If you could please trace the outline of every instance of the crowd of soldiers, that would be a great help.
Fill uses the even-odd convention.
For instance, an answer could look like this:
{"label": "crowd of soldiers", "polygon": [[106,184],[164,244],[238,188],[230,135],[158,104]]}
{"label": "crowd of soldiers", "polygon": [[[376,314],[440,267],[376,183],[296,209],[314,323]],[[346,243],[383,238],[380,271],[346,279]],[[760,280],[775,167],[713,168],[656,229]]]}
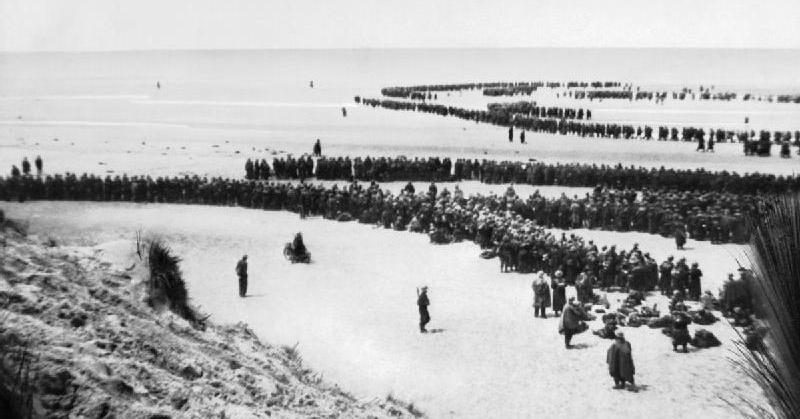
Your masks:
{"label": "crowd of soldiers", "polygon": [[647,290],[656,283],[640,274],[640,267],[651,266],[654,262],[636,246],[629,251],[617,251],[615,247],[601,249],[575,235],[557,235],[547,231],[520,208],[525,203],[512,192],[502,196],[478,194],[466,197],[457,189],[451,192],[446,189],[439,191],[433,183],[427,191],[416,193],[406,189],[398,194],[384,191],[374,182],[367,188],[356,182],[341,188],[336,185],[330,188],[302,183],[294,184],[193,177],[160,178],[140,177],[107,177],[67,174],[41,178],[29,176],[0,179],[0,199],[11,199],[16,194],[31,200],[72,200],[171,203],[241,206],[258,209],[295,211],[302,216],[320,215],[328,219],[374,224],[400,231],[405,230],[429,234],[433,242],[442,243],[470,240],[499,256],[504,268],[526,272],[542,270],[550,274],[563,270],[566,282],[573,285],[583,272],[592,273],[600,286],[621,286]]}
{"label": "crowd of soldiers", "polygon": [[575,119],[591,119],[591,110],[579,108],[578,109],[558,107],[551,106],[551,107],[540,106],[534,101],[518,101],[520,102],[500,103],[491,103],[487,105],[488,111],[494,113],[503,112],[514,115],[521,115],[527,117],[552,118]]}
{"label": "crowd of soldiers", "polygon": [[591,82],[571,81],[563,83],[556,81],[531,81],[529,82],[499,82],[422,85],[389,87],[381,89],[381,95],[389,97],[404,98],[408,99],[419,93],[459,91],[472,90],[482,90],[484,95],[491,95],[495,96],[519,94],[526,91],[528,95],[539,88],[545,87],[553,89],[563,87],[572,88],[585,87],[600,88],[607,88],[618,87],[622,84],[618,82],[608,81],[604,82],[598,81]]}
{"label": "crowd of soldiers", "polygon": [[700,86],[697,91],[687,87],[671,91],[661,91],[645,90],[630,83],[624,83],[609,81],[604,82],[596,81],[592,82],[578,81],[561,82],[553,81],[536,81],[532,82],[495,82],[406,86],[390,87],[381,89],[381,95],[388,97],[411,99],[430,99],[430,92],[481,90],[484,96],[502,96],[531,95],[540,88],[545,87],[552,89],[565,88],[564,95],[578,99],[653,100],[662,102],[669,97],[675,100],[701,100],[730,101],[739,98],[743,101],[762,101],[782,103],[800,103],[800,94],[757,95],[750,93],[740,93],[729,91],[716,91],[713,86]]}
{"label": "crowd of soldiers", "polygon": [[[538,185],[555,185],[575,187],[595,187],[599,185],[615,189],[640,189],[710,192],[722,192],[730,194],[751,195],[800,191],[800,176],[790,176],[754,173],[742,175],[735,172],[714,172],[701,169],[647,168],[634,166],[585,164],[574,163],[566,164],[556,163],[457,159],[453,161],[448,158],[374,158],[368,156],[364,159],[345,157],[322,157],[314,160],[309,157],[274,158],[271,170],[265,159],[245,162],[245,179],[270,179],[271,172],[278,179],[304,179],[312,176],[326,180],[347,180],[378,181],[454,181],[474,180],[490,184],[503,184],[508,183]],[[304,168],[301,173],[300,160]]]}
{"label": "crowd of soldiers", "polygon": [[[619,231],[637,231],[676,237],[688,235],[697,240],[710,240],[715,243],[744,242],[749,238],[744,216],[754,216],[763,211],[764,203],[752,196],[700,192],[613,190],[597,187],[593,193],[582,198],[562,196],[556,199],[546,199],[537,192],[523,200],[510,186],[504,197],[475,195],[468,199],[482,202],[492,208],[499,208],[525,220],[534,221],[538,226],[564,228],[592,228]],[[430,225],[423,220],[413,224],[407,212],[397,205],[361,208],[354,214],[352,202],[337,200],[331,202],[328,195],[339,196],[324,189],[307,187],[295,189],[246,180],[188,177],[183,178],[107,176],[65,174],[45,177],[13,176],[0,180],[0,200],[76,200],[232,204],[278,209],[302,204],[304,215],[316,209],[331,219],[341,214],[398,229],[428,230]],[[437,241],[452,241],[477,234],[477,230],[468,232],[458,228],[440,229],[435,236]],[[404,191],[407,196],[415,196],[414,186],[409,182]],[[298,193],[299,203],[291,199],[291,193]],[[457,190],[456,195],[463,199],[463,193]],[[460,227],[472,225],[461,222]],[[416,202],[415,207],[424,203]]]}
{"label": "crowd of soldiers", "polygon": [[660,191],[610,190],[597,187],[591,196],[568,198],[564,193],[559,199],[547,199],[537,193],[528,198],[522,206],[518,201],[515,210],[527,219],[532,219],[545,226],[566,229],[582,228],[610,230],[623,232],[634,231],[661,235],[665,237],[679,237],[687,235],[696,240],[708,240],[714,243],[744,243],[750,238],[746,220],[763,212],[764,203],[753,196],[743,196],[721,193],[701,193],[682,191]]}
{"label": "crowd of soldiers", "polygon": [[[356,102],[371,107],[382,107],[387,109],[423,112],[444,116],[451,116],[466,120],[548,134],[570,135],[593,138],[632,139],[667,141],[704,141],[707,134],[712,141],[721,142],[744,141],[754,141],[756,133],[752,131],[713,129],[706,129],[698,127],[683,127],[680,131],[675,127],[658,126],[656,132],[652,126],[637,126],[628,124],[606,123],[592,123],[585,120],[578,120],[561,117],[543,117],[511,112],[505,108],[496,104],[489,104],[494,107],[487,110],[471,109],[432,103],[401,101],[386,99],[375,99],[356,97]],[[800,145],[800,131],[790,132],[771,132],[763,130],[759,132],[759,140],[766,138],[768,142],[781,143],[788,141],[794,136],[794,145]]]}

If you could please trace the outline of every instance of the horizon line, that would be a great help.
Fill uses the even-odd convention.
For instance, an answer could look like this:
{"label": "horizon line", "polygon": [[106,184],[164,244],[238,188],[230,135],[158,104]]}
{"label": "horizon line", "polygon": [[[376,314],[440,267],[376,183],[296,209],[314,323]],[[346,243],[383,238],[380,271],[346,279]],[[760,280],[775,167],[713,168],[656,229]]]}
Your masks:
{"label": "horizon line", "polygon": [[800,51],[800,46],[794,47],[773,47],[691,46],[682,47],[668,46],[517,46],[499,47],[477,46],[472,47],[452,46],[416,47],[392,47],[274,47],[252,48],[153,48],[78,50],[0,50],[0,54],[25,54],[48,53],[78,54],[87,53],[120,53],[143,52],[217,52],[240,51],[369,51],[392,50],[509,50],[544,49],[583,50],[711,50],[730,50],[787,51]]}

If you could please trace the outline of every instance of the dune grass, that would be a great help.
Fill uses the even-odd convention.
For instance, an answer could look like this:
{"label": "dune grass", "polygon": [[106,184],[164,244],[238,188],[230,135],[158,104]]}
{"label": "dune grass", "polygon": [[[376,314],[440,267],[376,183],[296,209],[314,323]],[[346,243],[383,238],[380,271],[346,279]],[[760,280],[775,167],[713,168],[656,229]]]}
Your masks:
{"label": "dune grass", "polygon": [[753,266],[753,295],[757,314],[766,324],[769,330],[764,344],[753,350],[745,348],[744,337],[736,346],[734,363],[752,378],[761,388],[768,400],[773,412],[746,400],[733,404],[748,417],[771,417],[779,419],[789,419],[800,418],[800,195],[794,194],[775,198],[766,216],[752,221],[754,234],[751,239],[748,256]]}
{"label": "dune grass", "polygon": [[151,240],[147,247],[148,251],[147,259],[149,271],[147,300],[150,305],[154,307],[166,306],[172,311],[186,320],[195,327],[201,329],[205,327],[205,321],[189,303],[189,297],[180,267],[181,259],[165,244],[160,240]]}

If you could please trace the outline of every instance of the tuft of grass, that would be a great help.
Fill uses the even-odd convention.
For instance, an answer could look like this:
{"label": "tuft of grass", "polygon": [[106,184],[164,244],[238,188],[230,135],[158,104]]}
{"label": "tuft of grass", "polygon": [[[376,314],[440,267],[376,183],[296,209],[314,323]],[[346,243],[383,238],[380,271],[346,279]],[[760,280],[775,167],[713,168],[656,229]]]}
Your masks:
{"label": "tuft of grass", "polygon": [[752,350],[746,348],[743,334],[735,346],[733,363],[754,380],[763,391],[774,413],[746,400],[742,403],[732,404],[744,415],[750,417],[770,417],[780,419],[800,418],[800,328],[800,195],[792,194],[775,198],[770,201],[766,216],[752,220],[752,234],[747,256],[753,267],[753,289],[756,313],[763,319],[769,331],[764,344]]}
{"label": "tuft of grass", "polygon": [[298,350],[299,342],[292,346],[285,345],[281,347],[284,353],[287,357],[290,362],[297,365],[302,365],[303,359]]}
{"label": "tuft of grass", "polygon": [[0,222],[0,230],[10,230],[18,234],[23,237],[28,236],[29,224],[26,222],[13,219],[6,218]]}
{"label": "tuft of grass", "polygon": [[424,418],[425,414],[420,409],[415,406],[413,402],[405,402],[395,396],[391,393],[386,396],[386,400],[388,403],[403,407],[414,417],[419,418]]}
{"label": "tuft of grass", "polygon": [[148,253],[147,263],[149,268],[148,291],[147,301],[153,307],[167,306],[172,311],[186,320],[195,327],[201,329],[205,327],[205,317],[200,316],[195,309],[190,306],[188,294],[180,267],[181,259],[165,244],[159,240],[152,240],[147,247]]}
{"label": "tuft of grass", "polygon": [[[27,418],[33,417],[33,396],[36,389],[37,373],[33,367],[36,361],[28,342],[15,339],[0,338],[0,358],[5,360],[7,368],[14,366],[15,368],[8,377],[0,378],[0,402],[0,416],[6,415],[10,417]],[[0,325],[4,324],[9,319],[9,314],[0,314]],[[0,327],[0,331],[5,330]]]}

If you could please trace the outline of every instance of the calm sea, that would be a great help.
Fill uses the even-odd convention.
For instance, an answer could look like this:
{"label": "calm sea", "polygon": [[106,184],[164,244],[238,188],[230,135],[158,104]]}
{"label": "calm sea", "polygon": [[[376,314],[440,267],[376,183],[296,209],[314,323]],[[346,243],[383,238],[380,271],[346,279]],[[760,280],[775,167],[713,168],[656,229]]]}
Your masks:
{"label": "calm sea", "polygon": [[[69,142],[81,153],[98,151],[101,144],[109,144],[109,150],[143,142],[176,146],[187,143],[206,144],[228,141],[254,153],[281,150],[293,153],[309,152],[313,140],[320,137],[330,154],[453,154],[507,157],[521,152],[490,141],[503,138],[502,130],[434,116],[358,108],[353,102],[354,95],[377,96],[382,86],[482,81],[555,80],[615,80],[657,88],[713,86],[718,90],[800,93],[800,50],[612,49],[449,49],[429,50],[291,50],[115,52],[109,53],[0,53],[0,147],[18,154],[48,152],[70,155],[58,146]],[[602,104],[583,102],[568,105],[593,108],[596,120],[700,125],[707,128],[740,127],[746,115],[754,128],[800,130],[800,105],[737,103],[624,104],[608,101]],[[659,150],[643,149],[647,156],[590,152],[585,155],[565,151],[572,143],[543,136],[536,158],[645,162],[655,159],[658,163],[729,167],[730,161],[708,162],[665,156]],[[485,98],[465,93],[439,100],[485,107]],[[348,118],[342,118],[341,107],[348,107]],[[135,159],[139,151],[131,150],[129,158]],[[551,102],[563,104],[563,98]]]}

